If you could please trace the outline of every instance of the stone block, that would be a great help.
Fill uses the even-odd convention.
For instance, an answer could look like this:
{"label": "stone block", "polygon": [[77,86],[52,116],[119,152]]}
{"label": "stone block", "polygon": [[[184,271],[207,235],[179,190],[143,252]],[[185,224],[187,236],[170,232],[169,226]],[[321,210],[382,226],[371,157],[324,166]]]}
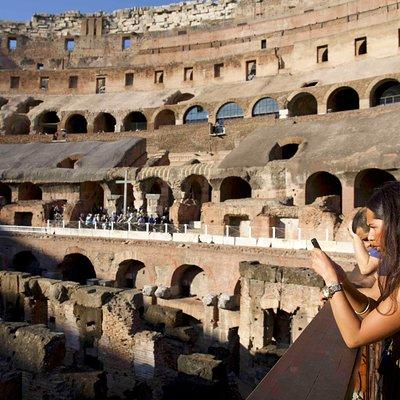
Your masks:
{"label": "stone block", "polygon": [[142,308],[144,304],[143,303],[143,295],[141,290],[137,289],[131,289],[127,290],[124,290],[117,295],[116,297],[123,299],[128,303],[136,310],[138,310]]}
{"label": "stone block", "polygon": [[62,364],[65,354],[65,334],[52,332],[44,325],[30,325],[18,323],[0,323],[0,356],[5,357],[10,357],[14,367],[34,373],[51,371],[56,367]]}
{"label": "stone block", "polygon": [[154,305],[150,305],[147,309],[144,315],[145,320],[153,325],[157,325],[162,324],[167,327],[175,327],[182,326],[183,320],[183,314],[182,310],[170,307],[164,306]]}
{"label": "stone block", "polygon": [[294,284],[304,286],[318,287],[320,288],[324,287],[324,282],[322,278],[310,269],[306,268],[283,268],[282,283],[287,284]]}
{"label": "stone block", "polygon": [[178,371],[185,374],[195,376],[207,380],[212,381],[225,378],[225,368],[222,361],[215,359],[215,355],[195,353],[188,355],[180,355],[178,359]]}
{"label": "stone block", "polygon": [[169,336],[176,338],[184,342],[189,342],[191,343],[195,342],[198,336],[197,330],[192,326],[177,327],[175,328],[170,327],[166,326],[165,329],[164,333]]}
{"label": "stone block", "polygon": [[206,294],[208,295],[204,296],[202,300],[204,305],[207,306],[216,306],[218,303],[218,296],[211,294]]}
{"label": "stone block", "polygon": [[154,294],[157,298],[168,299],[172,298],[172,294],[170,288],[165,286],[159,286],[155,292]]}
{"label": "stone block", "polygon": [[78,304],[87,307],[98,308],[105,304],[115,295],[123,290],[123,289],[112,288],[96,286],[82,286],[79,287],[71,293],[71,300],[75,301]]}
{"label": "stone block", "polygon": [[276,266],[272,266],[261,264],[258,262],[240,262],[239,267],[240,275],[245,278],[263,281],[266,282],[277,282],[278,277],[277,276],[277,272],[280,268]]}
{"label": "stone block", "polygon": [[157,289],[157,286],[151,285],[144,285],[142,291],[143,295],[148,296],[153,296],[155,293]]}
{"label": "stone block", "polygon": [[226,294],[222,294],[219,296],[218,303],[218,308],[229,310],[233,310],[238,307],[237,306],[236,304],[235,297],[232,295]]}

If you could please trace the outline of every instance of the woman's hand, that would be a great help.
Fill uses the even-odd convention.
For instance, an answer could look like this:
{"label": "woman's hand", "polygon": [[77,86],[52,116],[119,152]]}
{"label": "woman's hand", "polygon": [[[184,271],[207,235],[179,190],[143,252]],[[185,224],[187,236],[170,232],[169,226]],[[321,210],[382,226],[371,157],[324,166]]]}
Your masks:
{"label": "woman's hand", "polygon": [[327,285],[335,284],[342,281],[339,276],[340,275],[345,274],[341,267],[332,261],[322,250],[318,249],[313,249],[311,259],[312,262],[311,267],[316,273],[322,277]]}

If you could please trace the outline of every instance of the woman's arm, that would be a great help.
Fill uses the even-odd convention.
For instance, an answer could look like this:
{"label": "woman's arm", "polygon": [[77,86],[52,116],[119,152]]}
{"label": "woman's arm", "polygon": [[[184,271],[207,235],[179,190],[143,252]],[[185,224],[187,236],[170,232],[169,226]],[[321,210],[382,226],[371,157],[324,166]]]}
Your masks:
{"label": "woman's arm", "polygon": [[[334,317],[343,338],[348,347],[354,348],[383,339],[391,335],[400,329],[400,299],[396,298],[397,304],[394,304],[391,298],[386,299],[375,309],[366,314],[365,318],[361,320],[354,311],[358,306],[359,312],[364,311],[368,304],[368,298],[360,293],[361,297],[357,295],[353,297],[346,292],[342,291],[334,294],[330,301]],[[338,274],[332,262],[327,255],[318,249],[314,249],[312,256],[312,267],[325,281],[327,285],[331,285],[340,281]]]}
{"label": "woman's arm", "polygon": [[379,263],[379,258],[371,257],[366,248],[361,238],[357,234],[352,234],[354,250],[355,252],[355,257],[361,273],[364,275],[368,275],[374,272],[378,269]]}

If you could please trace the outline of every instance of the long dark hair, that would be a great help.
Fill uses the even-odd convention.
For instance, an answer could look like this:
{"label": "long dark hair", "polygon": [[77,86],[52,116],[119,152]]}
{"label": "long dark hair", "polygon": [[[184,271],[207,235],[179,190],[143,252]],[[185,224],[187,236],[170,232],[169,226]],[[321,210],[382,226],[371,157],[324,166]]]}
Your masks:
{"label": "long dark hair", "polygon": [[384,286],[378,279],[381,296],[379,302],[391,297],[395,310],[397,306],[396,296],[400,286],[400,182],[389,182],[375,192],[373,194],[367,203],[367,208],[373,212],[376,219],[381,219],[383,222],[383,229],[381,237],[381,259],[379,268],[380,274],[386,276],[386,282]]}

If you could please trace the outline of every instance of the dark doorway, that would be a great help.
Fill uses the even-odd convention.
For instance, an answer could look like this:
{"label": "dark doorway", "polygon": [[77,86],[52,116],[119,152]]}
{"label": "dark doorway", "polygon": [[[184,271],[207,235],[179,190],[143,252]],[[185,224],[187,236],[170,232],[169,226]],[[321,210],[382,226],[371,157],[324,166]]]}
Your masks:
{"label": "dark doorway", "polygon": [[249,183],[243,179],[238,177],[228,177],[223,180],[221,184],[220,191],[220,201],[222,202],[229,199],[236,199],[251,198],[251,187]]}
{"label": "dark doorway", "polygon": [[58,268],[62,274],[64,281],[70,281],[77,282],[83,285],[86,284],[88,279],[96,278],[95,270],[90,260],[85,256],[81,254],[77,253],[73,253],[65,256],[63,260],[58,266]]}
{"label": "dark doorway", "polygon": [[359,97],[357,92],[353,88],[347,87],[343,87],[335,90],[329,97],[327,104],[327,108],[328,112],[335,112],[359,109]]}
{"label": "dark doorway", "polygon": [[68,134],[83,133],[87,133],[87,121],[85,117],[79,114],[73,114],[75,115],[70,116],[67,121],[65,125],[65,128]]}
{"label": "dark doorway", "polygon": [[14,217],[14,224],[17,226],[32,226],[32,219],[33,215],[32,212],[15,212]]}
{"label": "dark doorway", "polygon": [[118,269],[116,276],[115,286],[119,288],[135,288],[142,289],[144,284],[143,280],[143,276],[145,272],[145,266],[142,262],[135,260],[127,260],[120,263]]}

